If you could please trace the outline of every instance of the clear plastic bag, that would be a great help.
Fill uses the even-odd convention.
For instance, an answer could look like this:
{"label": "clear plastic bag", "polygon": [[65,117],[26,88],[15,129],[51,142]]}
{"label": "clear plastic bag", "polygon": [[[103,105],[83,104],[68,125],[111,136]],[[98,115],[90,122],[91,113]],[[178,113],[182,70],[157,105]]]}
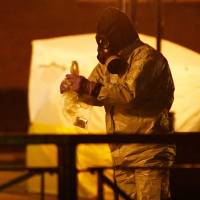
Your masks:
{"label": "clear plastic bag", "polygon": [[[81,128],[87,129],[88,127],[88,122],[90,114],[91,106],[87,104],[80,101],[79,102],[78,94],[75,92],[73,92],[69,91],[71,92],[66,92],[62,94],[63,102],[63,106],[62,104],[63,109],[63,113],[66,119],[71,121],[69,122],[74,124],[73,125],[77,126]],[[79,67],[77,61],[72,61],[70,72],[72,74],[79,75]]]}

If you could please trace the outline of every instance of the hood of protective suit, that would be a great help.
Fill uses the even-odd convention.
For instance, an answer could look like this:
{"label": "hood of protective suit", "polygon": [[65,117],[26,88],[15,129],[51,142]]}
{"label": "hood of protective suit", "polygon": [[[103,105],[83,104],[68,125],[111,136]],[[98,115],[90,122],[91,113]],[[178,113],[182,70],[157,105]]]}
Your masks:
{"label": "hood of protective suit", "polygon": [[117,52],[122,49],[129,45],[133,42],[138,38],[138,35],[133,25],[126,14],[120,11],[116,8],[107,8],[102,14],[99,19],[97,23],[97,35],[103,36],[103,37],[107,38],[110,44],[110,49],[116,52]]}

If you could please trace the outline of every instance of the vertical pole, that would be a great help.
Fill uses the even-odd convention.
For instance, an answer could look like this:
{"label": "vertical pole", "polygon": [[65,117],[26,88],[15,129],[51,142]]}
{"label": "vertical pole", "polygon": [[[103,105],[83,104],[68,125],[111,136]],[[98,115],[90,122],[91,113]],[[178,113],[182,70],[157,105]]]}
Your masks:
{"label": "vertical pole", "polygon": [[135,27],[137,27],[137,0],[131,0],[131,6],[130,4],[131,8],[131,18],[133,22]]}
{"label": "vertical pole", "polygon": [[77,200],[77,183],[76,164],[76,144],[75,144],[71,142],[67,142],[66,144],[59,144],[58,147],[58,199],[61,200]]}
{"label": "vertical pole", "polygon": [[134,20],[132,21],[135,22],[137,21],[133,21],[136,20],[136,10],[137,0],[118,0],[118,5],[120,6],[118,6],[120,10],[121,11],[125,13],[126,13],[130,20]]}
{"label": "vertical pole", "polygon": [[133,9],[133,0],[127,0],[125,6],[126,4],[126,10],[125,8],[126,13],[130,20],[132,20],[132,17],[133,13],[132,15]]}
{"label": "vertical pole", "polygon": [[45,198],[45,190],[44,192],[45,188],[45,174],[42,170],[41,177],[41,198],[39,199],[44,200]]}
{"label": "vertical pole", "polygon": [[118,0],[118,6],[119,10],[122,10],[122,0]]}
{"label": "vertical pole", "polygon": [[125,12],[126,12],[126,0],[118,0],[118,6],[120,10],[120,11]]}
{"label": "vertical pole", "polygon": [[161,1],[163,0],[155,0],[156,2],[156,23],[157,21],[156,27],[157,31],[156,29],[157,33],[157,41],[156,43],[157,49],[160,53],[161,49],[161,45],[162,31],[162,18],[161,5]]}
{"label": "vertical pole", "polygon": [[103,200],[104,199],[103,190],[103,177],[102,179],[103,175],[103,169],[99,169],[97,170],[98,182],[98,200]]}
{"label": "vertical pole", "polygon": [[[119,200],[119,193],[114,190],[116,189],[113,189],[114,195],[114,200]],[[113,176],[114,182],[114,188],[118,187],[117,186],[117,184],[115,176],[115,170],[115,168],[113,174],[114,172]]]}

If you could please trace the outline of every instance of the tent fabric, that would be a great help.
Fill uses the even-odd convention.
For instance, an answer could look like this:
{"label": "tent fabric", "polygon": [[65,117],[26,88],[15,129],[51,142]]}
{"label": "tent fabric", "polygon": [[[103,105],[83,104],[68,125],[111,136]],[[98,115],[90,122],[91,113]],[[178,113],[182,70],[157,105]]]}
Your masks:
{"label": "tent fabric", "polygon": [[[95,42],[95,34],[84,34],[78,35],[39,40],[32,41],[32,56],[29,81],[29,111],[30,121],[29,134],[47,134],[51,133],[58,134],[106,134],[105,128],[104,113],[103,107],[91,107],[87,109],[88,124],[87,129],[82,129],[72,125],[70,116],[64,115],[63,108],[63,98],[59,91],[60,82],[69,71],[71,63],[75,59],[79,64],[81,75],[88,76],[97,62],[96,55],[97,46]],[[162,40],[162,51],[169,63],[175,83],[175,99],[171,111],[175,113],[175,130],[184,132],[195,131],[200,131],[200,105],[199,103],[200,95],[199,91],[200,87],[200,83],[199,79],[200,75],[200,54],[168,41]],[[77,168],[83,168],[97,166],[112,166],[112,161],[108,145],[83,145],[78,146],[78,157]],[[56,149],[54,145],[42,145],[36,146],[30,145],[27,149],[27,166],[56,166],[57,162]],[[89,198],[95,197],[97,192],[96,181],[96,176],[88,173],[79,173],[79,196]],[[56,175],[46,175],[45,190],[48,193],[57,193],[57,182]],[[40,187],[38,177],[31,180],[28,184],[29,191],[38,192]],[[156,43],[155,38],[140,34],[140,39],[154,47]],[[106,199],[112,199],[112,192],[106,188]],[[112,172],[107,170],[106,174],[112,178]]]}

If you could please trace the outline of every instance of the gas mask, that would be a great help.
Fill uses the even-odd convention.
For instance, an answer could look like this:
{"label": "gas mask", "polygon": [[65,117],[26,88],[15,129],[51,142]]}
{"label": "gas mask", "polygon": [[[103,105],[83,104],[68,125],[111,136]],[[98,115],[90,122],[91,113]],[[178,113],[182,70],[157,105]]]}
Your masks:
{"label": "gas mask", "polygon": [[108,40],[104,37],[102,36],[96,35],[96,41],[98,45],[98,50],[97,48],[98,53],[97,58],[101,64],[105,64],[107,67],[108,71],[112,74],[122,74],[126,69],[128,65],[128,64],[125,59],[124,59],[118,55],[117,54],[116,52],[112,51],[111,47],[110,49],[110,44]]}

